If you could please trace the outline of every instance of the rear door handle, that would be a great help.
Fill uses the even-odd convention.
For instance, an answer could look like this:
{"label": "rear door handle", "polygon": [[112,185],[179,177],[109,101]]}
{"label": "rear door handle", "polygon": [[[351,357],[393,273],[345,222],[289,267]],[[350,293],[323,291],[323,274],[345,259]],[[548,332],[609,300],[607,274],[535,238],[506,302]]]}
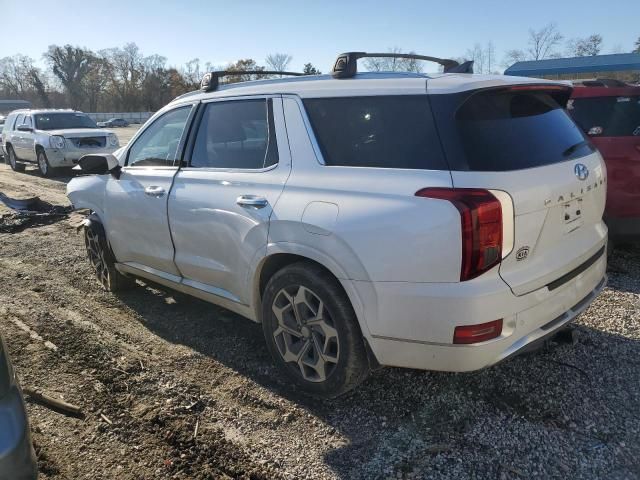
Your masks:
{"label": "rear door handle", "polygon": [[269,204],[266,198],[254,195],[243,195],[238,197],[236,203],[243,207],[250,207],[258,209],[264,208]]}
{"label": "rear door handle", "polygon": [[166,193],[164,188],[163,188],[159,186],[146,186],[144,190],[145,195],[155,197],[162,197]]}

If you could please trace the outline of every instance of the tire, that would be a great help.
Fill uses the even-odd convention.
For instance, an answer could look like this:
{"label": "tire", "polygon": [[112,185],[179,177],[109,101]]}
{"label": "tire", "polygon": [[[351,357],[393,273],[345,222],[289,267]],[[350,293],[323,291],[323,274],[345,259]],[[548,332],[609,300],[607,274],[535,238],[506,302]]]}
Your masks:
{"label": "tire", "polygon": [[104,289],[109,292],[123,291],[132,288],[135,284],[135,280],[131,277],[127,277],[120,273],[115,267],[115,259],[106,239],[102,225],[93,222],[84,226],[84,236],[89,262],[98,280]]}
{"label": "tire", "polygon": [[49,178],[55,175],[55,169],[50,166],[48,159],[43,149],[39,149],[37,153],[37,163],[38,169],[42,177]]}
{"label": "tire", "polygon": [[19,163],[13,147],[9,145],[8,147],[7,145],[8,162],[12,170],[18,172],[23,172],[25,169],[25,165],[21,163]]}
{"label": "tire", "polygon": [[267,346],[278,368],[296,385],[306,392],[319,396],[333,398],[345,393],[360,384],[369,374],[369,369],[364,341],[352,306],[337,279],[318,265],[301,262],[286,267],[275,273],[266,286],[262,302],[262,324]]}

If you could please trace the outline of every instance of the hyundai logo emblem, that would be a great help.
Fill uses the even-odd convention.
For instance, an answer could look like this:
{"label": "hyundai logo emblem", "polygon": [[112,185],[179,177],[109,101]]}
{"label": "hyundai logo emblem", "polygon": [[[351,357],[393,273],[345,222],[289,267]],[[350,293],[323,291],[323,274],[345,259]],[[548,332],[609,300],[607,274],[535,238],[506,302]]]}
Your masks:
{"label": "hyundai logo emblem", "polygon": [[583,181],[587,179],[589,175],[589,171],[587,167],[583,164],[580,163],[576,164],[574,168],[574,172],[576,176],[578,179]]}

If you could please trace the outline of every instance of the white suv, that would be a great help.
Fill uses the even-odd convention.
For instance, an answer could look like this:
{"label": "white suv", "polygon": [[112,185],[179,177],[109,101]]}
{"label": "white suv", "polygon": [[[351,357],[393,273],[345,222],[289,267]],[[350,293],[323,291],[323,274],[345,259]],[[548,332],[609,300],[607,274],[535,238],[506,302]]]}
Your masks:
{"label": "white suv", "polygon": [[[84,231],[90,261],[107,291],[132,285],[132,277],[141,277],[226,307],[263,325],[266,342],[278,366],[297,384],[313,393],[334,396],[360,383],[373,366],[384,365],[446,371],[470,371],[490,366],[553,334],[587,308],[605,285],[607,228],[602,221],[607,175],[601,158],[563,109],[572,89],[567,84],[528,78],[461,74],[357,73],[354,63],[363,53],[341,55],[331,75],[256,81],[218,86],[219,71],[204,76],[202,90],[177,98],[156,114],[117,156],[90,156],[80,161],[80,168],[93,175],[74,178],[66,191],[75,207],[92,210]],[[442,61],[450,72],[458,69]]]}
{"label": "white suv", "polygon": [[24,171],[26,162],[36,164],[42,176],[48,177],[54,174],[57,167],[73,167],[83,155],[94,152],[111,153],[120,147],[117,136],[108,130],[98,129],[94,121],[84,113],[77,111],[48,109],[46,110],[17,110],[10,113],[6,119],[2,131],[2,146],[7,161],[13,170]]}

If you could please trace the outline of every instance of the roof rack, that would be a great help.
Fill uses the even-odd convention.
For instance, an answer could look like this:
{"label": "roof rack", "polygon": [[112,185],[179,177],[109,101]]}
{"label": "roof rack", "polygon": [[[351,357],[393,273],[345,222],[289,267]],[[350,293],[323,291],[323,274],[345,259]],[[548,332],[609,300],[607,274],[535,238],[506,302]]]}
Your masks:
{"label": "roof rack", "polygon": [[260,70],[230,70],[226,71],[212,71],[205,74],[202,79],[200,85],[202,91],[207,92],[218,90],[220,84],[219,79],[226,76],[255,75],[269,75],[302,76],[306,74],[298,72]]}
{"label": "roof rack", "polygon": [[331,73],[334,78],[341,79],[354,77],[357,72],[357,60],[363,58],[400,58],[431,61],[442,65],[445,73],[473,73],[473,61],[466,61],[461,64],[455,60],[414,54],[410,53],[378,53],[356,52],[347,52],[339,55],[334,63]]}

